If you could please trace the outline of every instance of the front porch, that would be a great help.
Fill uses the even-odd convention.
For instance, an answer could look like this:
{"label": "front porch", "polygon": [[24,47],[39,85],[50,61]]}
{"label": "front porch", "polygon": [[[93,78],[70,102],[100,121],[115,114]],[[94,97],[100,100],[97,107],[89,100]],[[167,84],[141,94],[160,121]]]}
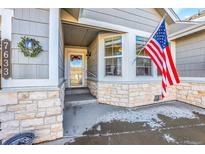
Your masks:
{"label": "front porch", "polygon": [[[13,73],[9,79],[2,79],[2,89],[0,92],[1,105],[0,106],[0,119],[1,125],[0,140],[5,140],[17,133],[28,131],[33,131],[36,135],[35,143],[57,139],[69,134],[70,129],[68,123],[75,121],[75,116],[70,117],[71,114],[82,113],[88,119],[94,115],[85,114],[85,112],[99,111],[121,109],[131,111],[126,107],[134,107],[154,104],[162,101],[158,99],[161,92],[161,79],[158,75],[157,69],[145,55],[138,56],[136,61],[136,53],[150,34],[149,32],[104,22],[89,20],[84,18],[79,20],[75,19],[75,13],[69,13],[75,10],[59,9],[30,9],[29,11],[35,13],[22,17],[22,9],[9,10],[12,14],[3,13],[0,9],[0,15],[7,17],[3,25],[2,30],[7,27],[7,31],[2,31],[2,39],[9,38],[12,42],[12,52],[14,52],[12,60]],[[196,106],[204,108],[205,84],[203,78],[193,78],[184,80],[180,85],[170,87],[167,92],[167,96],[163,101],[182,101]],[[27,35],[31,37],[36,36],[43,45],[43,54],[35,58],[27,58],[22,55],[17,46],[21,36]],[[38,19],[35,12],[41,12],[45,19],[40,22],[32,20]],[[175,44],[171,43],[174,57],[175,57]],[[23,25],[29,30],[25,33]],[[77,93],[72,91],[79,90],[75,88],[81,88]],[[111,106],[107,107],[103,104],[108,104]],[[82,94],[82,89],[87,92]],[[38,27],[38,30],[32,30]]]}

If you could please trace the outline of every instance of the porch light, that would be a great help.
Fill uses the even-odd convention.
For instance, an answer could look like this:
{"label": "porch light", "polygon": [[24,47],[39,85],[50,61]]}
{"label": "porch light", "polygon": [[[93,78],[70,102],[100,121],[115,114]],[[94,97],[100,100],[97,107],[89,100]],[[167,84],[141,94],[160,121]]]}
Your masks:
{"label": "porch light", "polygon": [[87,57],[91,57],[91,52],[92,51],[88,50],[86,55]]}

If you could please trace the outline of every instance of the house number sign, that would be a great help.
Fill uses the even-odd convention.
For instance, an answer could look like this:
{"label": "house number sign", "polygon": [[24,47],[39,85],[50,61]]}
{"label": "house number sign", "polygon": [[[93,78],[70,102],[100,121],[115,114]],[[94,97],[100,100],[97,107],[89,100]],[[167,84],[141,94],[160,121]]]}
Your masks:
{"label": "house number sign", "polygon": [[10,60],[11,62],[10,57],[11,59],[10,53],[10,49],[11,51],[10,46],[10,41],[8,39],[4,39],[3,41],[2,39],[2,76],[5,80],[6,79],[10,78],[11,73],[9,72],[11,72],[10,67]]}

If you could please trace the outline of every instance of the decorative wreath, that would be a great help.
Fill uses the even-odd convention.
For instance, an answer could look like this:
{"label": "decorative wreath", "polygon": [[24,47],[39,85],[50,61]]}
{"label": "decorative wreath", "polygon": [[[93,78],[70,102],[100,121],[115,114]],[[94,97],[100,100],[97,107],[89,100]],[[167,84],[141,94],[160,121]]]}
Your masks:
{"label": "decorative wreath", "polygon": [[37,57],[38,54],[43,51],[42,46],[41,47],[40,42],[34,39],[24,36],[25,37],[22,37],[20,42],[18,43],[18,47],[20,48],[22,53],[23,53],[25,57]]}

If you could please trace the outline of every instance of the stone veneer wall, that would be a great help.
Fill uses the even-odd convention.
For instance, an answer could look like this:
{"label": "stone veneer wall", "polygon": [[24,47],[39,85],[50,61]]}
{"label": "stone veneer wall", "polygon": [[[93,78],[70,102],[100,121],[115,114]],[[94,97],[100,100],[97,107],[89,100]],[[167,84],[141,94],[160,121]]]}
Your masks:
{"label": "stone veneer wall", "polygon": [[91,94],[97,98],[97,82],[92,80],[87,80],[87,85],[89,89]]}
{"label": "stone veneer wall", "polygon": [[[144,83],[118,83],[98,82],[90,80],[89,79],[88,86],[92,95],[96,96],[99,102],[102,103],[118,106],[130,107],[146,105],[155,103],[160,102],[161,102],[161,100],[155,102],[154,99],[155,95],[161,95],[161,82],[154,83],[150,84]],[[166,89],[168,90],[168,94],[164,100],[162,101],[176,100],[176,88],[173,86]]]}
{"label": "stone veneer wall", "polygon": [[27,91],[29,90],[22,91],[4,92],[0,92],[0,119],[2,132],[1,130],[0,135],[0,140],[5,140],[17,133],[26,132],[34,132],[36,136],[35,143],[44,142],[42,141],[52,140],[63,137],[63,112],[64,90],[64,84],[59,88],[48,90],[37,90]]}
{"label": "stone veneer wall", "polygon": [[[98,83],[98,100],[99,102],[118,106],[131,107],[146,105],[160,102],[163,100],[158,101],[154,101],[155,95],[161,95],[161,83],[144,84],[138,83],[126,83],[122,84],[112,83]],[[167,94],[166,98],[162,101],[176,100],[176,89],[173,87],[171,87],[166,90],[170,91]]]}
{"label": "stone veneer wall", "polygon": [[185,102],[199,107],[205,108],[205,82],[183,82],[176,87],[177,100]]}
{"label": "stone veneer wall", "polygon": [[[155,103],[162,102],[162,100],[154,102],[154,96],[156,95],[160,95],[161,93],[161,83],[154,83],[150,84],[146,83],[118,83],[98,82],[89,80],[89,88],[91,92],[95,97],[96,95],[98,100],[101,104],[102,103],[119,106],[132,107],[146,105]],[[163,101],[177,100],[180,101],[194,105],[200,107],[205,108],[205,82],[194,81],[196,82],[181,81],[181,83],[176,86],[172,86],[167,89],[168,90],[167,95]]]}

